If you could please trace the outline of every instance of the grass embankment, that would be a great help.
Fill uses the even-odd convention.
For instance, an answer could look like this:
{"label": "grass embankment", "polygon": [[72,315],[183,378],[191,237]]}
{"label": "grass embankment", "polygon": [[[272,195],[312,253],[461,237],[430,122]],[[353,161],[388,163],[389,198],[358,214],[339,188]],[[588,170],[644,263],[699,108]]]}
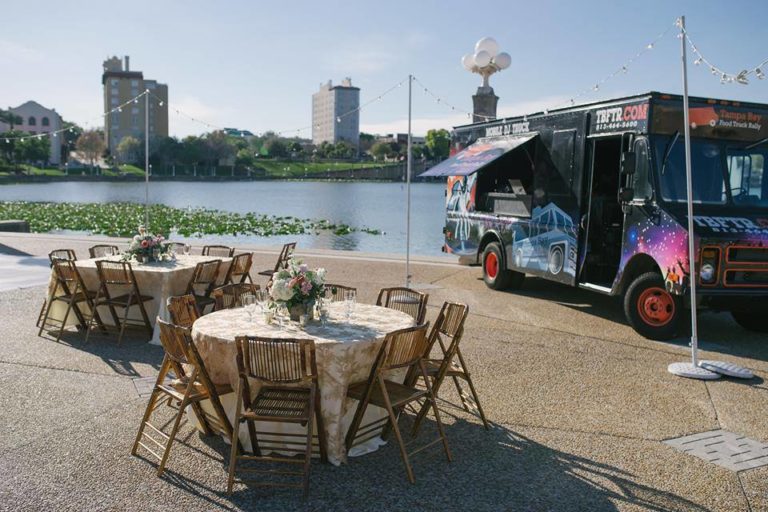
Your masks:
{"label": "grass embankment", "polygon": [[[357,228],[344,224],[336,224],[326,220],[304,219],[287,216],[271,216],[252,213],[241,214],[201,208],[180,209],[162,205],[151,205],[149,213],[152,232],[169,236],[173,233],[186,237],[209,235],[247,235],[264,236],[310,234],[319,234],[323,232],[332,232],[337,235],[344,235],[354,232],[380,234],[378,230],[367,228]],[[0,220],[28,220],[32,232],[41,233],[60,230],[81,231],[109,236],[128,237],[136,234],[138,226],[144,223],[144,205],[132,203],[59,203],[7,201],[0,203]]]}
{"label": "grass embankment", "polygon": [[330,171],[355,170],[390,166],[396,164],[385,164],[369,162],[360,163],[340,162],[324,162],[320,163],[310,162],[294,162],[278,161],[262,159],[257,162],[256,166],[262,168],[266,171],[268,176],[275,177],[280,177],[297,178]]}

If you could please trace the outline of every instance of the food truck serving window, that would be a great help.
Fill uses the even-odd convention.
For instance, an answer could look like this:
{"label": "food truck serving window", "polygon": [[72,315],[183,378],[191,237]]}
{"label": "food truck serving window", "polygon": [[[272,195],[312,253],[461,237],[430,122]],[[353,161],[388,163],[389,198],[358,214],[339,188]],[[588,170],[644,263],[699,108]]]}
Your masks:
{"label": "food truck serving window", "polygon": [[482,138],[450,158],[431,168],[420,176],[424,177],[435,176],[466,176],[476,172],[518,147],[533,139],[537,134],[528,134],[530,135],[488,138]]}

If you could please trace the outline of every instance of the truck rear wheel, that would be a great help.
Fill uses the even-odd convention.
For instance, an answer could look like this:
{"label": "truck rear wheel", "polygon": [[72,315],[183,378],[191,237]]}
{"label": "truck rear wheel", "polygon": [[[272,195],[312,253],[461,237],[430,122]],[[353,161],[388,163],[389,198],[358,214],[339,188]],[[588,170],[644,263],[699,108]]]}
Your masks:
{"label": "truck rear wheel", "polygon": [[669,340],[676,335],[683,310],[679,296],[673,295],[665,288],[664,281],[658,273],[650,272],[639,276],[631,283],[624,297],[624,311],[628,322],[638,333],[647,338],[655,340]]}
{"label": "truck rear wheel", "polygon": [[519,288],[524,280],[525,274],[504,268],[501,247],[497,242],[491,242],[485,248],[482,255],[483,277],[485,284],[490,288],[496,290],[501,290],[509,288]]}
{"label": "truck rear wheel", "polygon": [[764,333],[768,331],[768,322],[765,317],[766,317],[764,312],[731,311],[731,314],[736,323],[745,329],[751,331]]}

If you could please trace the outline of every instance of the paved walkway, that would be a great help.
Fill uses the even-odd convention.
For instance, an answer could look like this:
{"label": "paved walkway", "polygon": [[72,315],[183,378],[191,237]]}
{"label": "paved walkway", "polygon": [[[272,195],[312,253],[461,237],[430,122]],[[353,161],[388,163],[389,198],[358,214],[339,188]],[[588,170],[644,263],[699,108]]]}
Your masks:
{"label": "paved walkway", "polygon": [[[76,332],[60,343],[37,337],[34,323],[44,292],[43,286],[0,292],[0,407],[4,412],[0,420],[0,509],[15,510],[210,510],[218,508],[280,510],[583,510],[768,511],[768,467],[735,472],[679,451],[663,442],[672,438],[721,429],[768,443],[768,339],[737,327],[726,314],[705,314],[701,318],[702,357],[734,361],[755,371],[755,380],[702,382],[682,379],[666,373],[667,364],[689,357],[685,339],[662,343],[641,339],[624,322],[620,304],[613,299],[535,279],[527,279],[523,289],[514,293],[491,292],[483,285],[479,269],[456,266],[443,260],[413,264],[414,281],[429,285],[429,321],[434,319],[443,300],[461,300],[471,307],[462,347],[493,428],[486,432],[478,420],[455,406],[458,400],[450,385],[444,386],[444,411],[454,462],[447,464],[439,449],[423,452],[414,457],[415,486],[407,482],[396,447],[390,445],[341,467],[313,464],[311,499],[304,505],[297,492],[241,487],[230,497],[225,492],[227,446],[219,440],[206,438],[184,425],[181,444],[174,448],[165,478],[156,478],[153,463],[128,454],[146,402],[137,393],[134,379],[155,375],[162,356],[160,349],[133,338],[118,349],[113,341],[96,336],[87,346]],[[333,280],[359,287],[361,301],[372,302],[379,288],[403,283],[404,264],[394,258],[327,252],[305,254],[308,264],[325,266]],[[67,244],[83,255],[94,239],[77,240],[27,235],[3,238],[2,243],[17,250],[40,256]],[[257,251],[255,269],[268,268],[277,253],[263,248]]]}

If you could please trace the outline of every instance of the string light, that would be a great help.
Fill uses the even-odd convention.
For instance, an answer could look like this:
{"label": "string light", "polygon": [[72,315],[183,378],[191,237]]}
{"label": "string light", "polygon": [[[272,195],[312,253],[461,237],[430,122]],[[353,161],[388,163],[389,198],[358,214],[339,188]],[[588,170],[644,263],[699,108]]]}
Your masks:
{"label": "string light", "polygon": [[676,26],[681,29],[681,34],[686,40],[696,57],[693,64],[698,65],[702,63],[707,65],[713,75],[718,75],[722,84],[735,82],[744,85],[748,85],[749,81],[749,75],[754,74],[759,80],[763,80],[766,76],[761,69],[768,63],[768,59],[763,60],[760,64],[752,68],[744,69],[737,73],[730,73],[715,65],[706,59],[692,40],[687,30],[681,26],[682,24],[678,18]]}

